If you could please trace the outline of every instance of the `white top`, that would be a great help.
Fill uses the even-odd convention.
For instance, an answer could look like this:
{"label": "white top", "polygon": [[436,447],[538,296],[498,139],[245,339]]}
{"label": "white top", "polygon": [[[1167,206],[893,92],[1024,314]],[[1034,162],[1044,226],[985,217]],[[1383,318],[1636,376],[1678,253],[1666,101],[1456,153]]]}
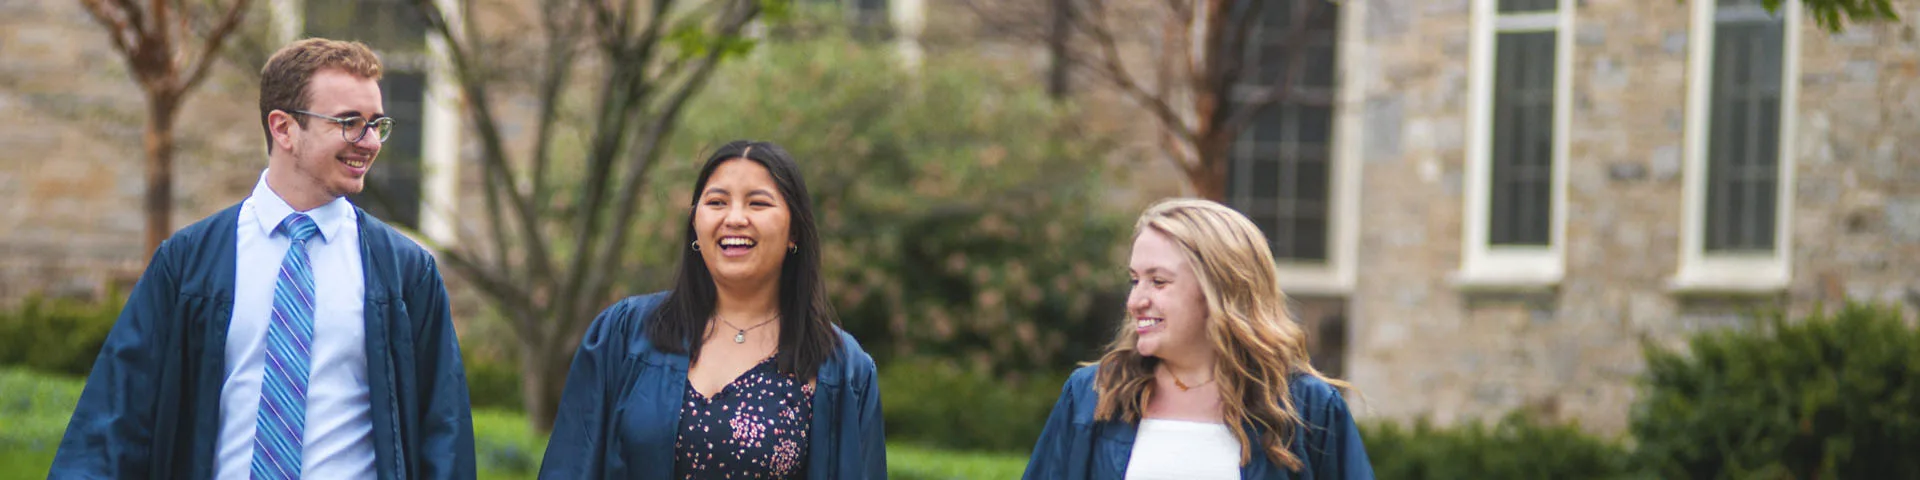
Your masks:
{"label": "white top", "polygon": [[[303,478],[372,478],[376,475],[365,346],[364,285],[359,233],[354,208],[345,198],[340,198],[305,213],[317,224],[318,234],[307,246],[315,287],[314,329],[301,469]],[[218,479],[249,479],[266,350],[265,339],[270,323],[274,289],[281,264],[291,243],[286,233],[274,231],[283,219],[296,212],[267,186],[264,171],[250,197],[243,201],[237,220],[238,226],[234,308],[225,349],[225,377],[221,394],[221,428],[216,451]]]}
{"label": "white top", "polygon": [[1128,480],[1186,480],[1240,479],[1240,445],[1225,424],[1159,419],[1144,419],[1139,425],[1125,477]]}

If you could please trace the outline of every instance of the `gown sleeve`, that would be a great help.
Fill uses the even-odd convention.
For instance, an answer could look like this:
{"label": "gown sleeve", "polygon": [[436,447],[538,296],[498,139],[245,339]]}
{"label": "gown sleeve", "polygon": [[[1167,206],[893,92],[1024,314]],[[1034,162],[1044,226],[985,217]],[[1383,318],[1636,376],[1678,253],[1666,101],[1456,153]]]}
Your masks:
{"label": "gown sleeve", "polygon": [[1313,479],[1373,479],[1374,474],[1358,428],[1344,399],[1336,389],[1323,383],[1316,382],[1316,388],[1312,388],[1305,397],[1307,403],[1300,406],[1308,425],[1314,426],[1308,436],[1307,463],[1314,471]]}
{"label": "gown sleeve", "polygon": [[166,392],[178,392],[178,384],[163,390],[162,351],[170,335],[183,335],[175,307],[178,294],[173,242],[168,240],[155,253],[101,347],[52,464],[48,478],[146,478],[151,472],[157,405]]}
{"label": "gown sleeve", "polygon": [[571,365],[539,476],[543,479],[581,479],[626,478],[626,474],[612,458],[619,451],[613,446],[618,418],[614,414],[620,402],[621,382],[628,378],[630,345],[639,323],[632,305],[633,300],[629,299],[606,309],[593,322],[584,335]]}

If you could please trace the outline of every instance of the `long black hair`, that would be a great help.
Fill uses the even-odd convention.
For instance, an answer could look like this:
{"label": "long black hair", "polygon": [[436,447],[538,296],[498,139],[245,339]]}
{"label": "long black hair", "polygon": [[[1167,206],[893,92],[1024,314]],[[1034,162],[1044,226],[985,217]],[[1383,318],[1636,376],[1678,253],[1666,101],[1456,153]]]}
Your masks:
{"label": "long black hair", "polygon": [[833,311],[827,300],[821,268],[821,248],[811,198],[796,163],[784,149],[771,143],[740,140],[723,145],[709,156],[696,179],[686,223],[685,237],[679,245],[681,253],[673,290],[645,324],[645,332],[656,350],[685,355],[697,360],[717,302],[717,288],[711,273],[700,254],[689,246],[698,239],[693,217],[701,193],[718,166],[730,160],[743,159],[755,162],[767,169],[788,207],[790,219],[789,238],[798,249],[784,260],[778,286],[780,333],[775,361],[779,371],[810,380],[816,376],[821,365],[840,348]]}

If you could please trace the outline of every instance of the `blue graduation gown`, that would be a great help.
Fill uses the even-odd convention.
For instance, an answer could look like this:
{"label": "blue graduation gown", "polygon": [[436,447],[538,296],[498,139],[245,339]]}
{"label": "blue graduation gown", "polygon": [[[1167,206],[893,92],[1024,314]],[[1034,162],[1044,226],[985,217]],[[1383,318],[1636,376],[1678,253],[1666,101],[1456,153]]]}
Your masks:
{"label": "blue graduation gown", "polygon": [[[101,349],[56,455],[48,478],[151,479],[208,479],[216,470],[215,445],[220,432],[220,395],[224,381],[226,341],[234,305],[238,204],[177,232],[158,248]],[[410,239],[356,207],[364,274],[365,346],[378,479],[476,477],[469,395],[445,291],[433,257]]]}
{"label": "blue graduation gown", "polygon": [[[673,475],[675,446],[682,400],[686,394],[689,358],[682,354],[669,354],[655,350],[641,327],[648,316],[667,297],[665,292],[626,298],[599,314],[584,336],[570,370],[540,475],[541,479],[667,479]],[[812,397],[813,413],[808,443],[807,479],[885,479],[886,475],[883,424],[874,362],[851,336],[836,328],[842,343],[840,351],[820,367]]]}
{"label": "blue graduation gown", "polygon": [[[1097,366],[1086,366],[1076,370],[1066,383],[1037,443],[1024,476],[1028,480],[1080,480],[1124,478],[1138,426],[1132,423],[1094,421],[1098,395],[1095,386]],[[1293,472],[1273,463],[1256,449],[1250,463],[1241,467],[1241,478],[1246,480],[1293,479],[1313,480],[1372,479],[1373,473],[1361,440],[1346,403],[1334,387],[1317,378],[1295,375],[1289,381],[1290,396],[1307,428],[1296,429],[1290,451],[1306,463],[1301,471]],[[1256,429],[1250,437],[1259,438]]]}

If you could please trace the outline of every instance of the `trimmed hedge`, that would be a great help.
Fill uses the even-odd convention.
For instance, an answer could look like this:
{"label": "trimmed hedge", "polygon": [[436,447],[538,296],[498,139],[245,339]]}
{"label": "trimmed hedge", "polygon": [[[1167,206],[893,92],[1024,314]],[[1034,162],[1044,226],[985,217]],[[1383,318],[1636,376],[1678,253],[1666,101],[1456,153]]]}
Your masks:
{"label": "trimmed hedge", "polygon": [[1628,477],[1632,469],[1629,450],[1618,442],[1605,440],[1584,432],[1574,425],[1542,423],[1520,413],[1512,413],[1493,424],[1473,423],[1443,428],[1433,426],[1423,419],[1409,428],[1388,422],[1362,423],[1362,436],[1377,477],[1385,479],[1603,479]]}
{"label": "trimmed hedge", "polygon": [[998,379],[979,368],[967,368],[953,362],[918,359],[899,361],[882,366],[880,384],[888,440],[952,449],[1020,453],[1030,452],[1043,427],[1065,381],[1065,372],[1055,376],[1032,376],[1022,379]]}
{"label": "trimmed hedge", "polygon": [[17,365],[40,371],[82,376],[88,374],[99,351],[117,319],[124,303],[125,295],[110,291],[104,297],[112,300],[101,302],[62,298],[27,297],[19,307],[0,312],[0,366]]}
{"label": "trimmed hedge", "polygon": [[1920,478],[1920,382],[1920,330],[1904,321],[1898,308],[1850,304],[1832,314],[1818,313],[1796,322],[1777,314],[1768,316],[1758,328],[1715,331],[1693,337],[1684,353],[1649,345],[1641,399],[1632,412],[1631,429],[1645,464],[1661,477],[1722,478]]}

